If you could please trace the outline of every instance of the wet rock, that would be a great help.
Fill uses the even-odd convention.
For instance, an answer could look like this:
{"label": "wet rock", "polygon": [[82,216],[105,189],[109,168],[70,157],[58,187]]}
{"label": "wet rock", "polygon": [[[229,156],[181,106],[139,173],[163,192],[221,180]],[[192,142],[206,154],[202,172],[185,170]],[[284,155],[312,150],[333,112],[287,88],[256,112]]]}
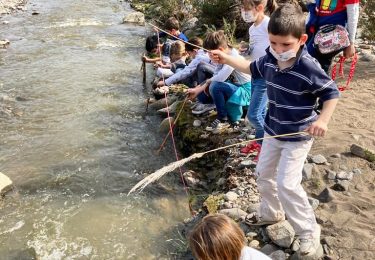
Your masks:
{"label": "wet rock", "polygon": [[10,45],[10,41],[6,39],[2,40],[0,40],[0,48],[4,48],[4,49],[8,47]]}
{"label": "wet rock", "polygon": [[336,178],[337,173],[335,171],[328,169],[326,170],[327,174],[327,178],[330,180],[335,180]]}
{"label": "wet rock", "polygon": [[197,176],[197,174],[193,171],[188,171],[184,173],[183,174],[183,175],[186,185],[190,186],[188,187],[193,187],[193,188],[197,186],[200,182],[200,180]]}
{"label": "wet rock", "polygon": [[268,255],[269,255],[278,250],[280,249],[276,246],[272,244],[267,244],[261,248],[260,251],[265,254]]}
{"label": "wet rock", "polygon": [[193,122],[193,126],[196,127],[200,127],[202,124],[203,123],[199,120],[194,120]]}
{"label": "wet rock", "polygon": [[146,24],[145,23],[145,17],[143,13],[141,12],[133,12],[127,15],[123,18],[123,23],[134,23],[142,25]]}
{"label": "wet rock", "polygon": [[0,172],[0,195],[3,195],[12,189],[13,185],[13,184],[9,177],[4,174]]}
{"label": "wet rock", "polygon": [[278,223],[271,225],[266,228],[268,236],[269,236],[272,241],[272,242],[281,247],[288,248],[289,248],[293,241],[295,234],[295,232],[293,228],[289,223],[289,222],[285,220]]}
{"label": "wet rock", "polygon": [[[155,110],[159,110],[165,107],[166,107],[166,102],[165,98],[162,98],[149,105],[149,108]],[[177,97],[173,96],[168,96],[167,100],[168,106],[169,106],[174,103],[177,99]]]}
{"label": "wet rock", "polygon": [[347,180],[340,180],[331,188],[337,191],[347,191],[349,190],[349,186],[350,182]]}
{"label": "wet rock", "polygon": [[173,117],[170,117],[166,118],[160,123],[159,130],[160,133],[168,133],[170,129],[170,124],[172,125],[174,123],[174,119]]}
{"label": "wet rock", "polygon": [[313,166],[315,165],[308,163],[304,165],[302,173],[303,175],[303,180],[306,181],[311,179],[312,177]]}
{"label": "wet rock", "polygon": [[236,201],[238,197],[238,196],[239,195],[234,192],[231,191],[227,192],[224,196],[224,200],[227,201],[231,202],[232,201]]}
{"label": "wet rock", "polygon": [[169,108],[165,107],[163,108],[158,110],[157,113],[158,114],[162,116],[163,116],[167,117],[169,112],[169,115],[174,115],[176,113],[178,105],[182,102],[181,101],[177,101],[175,102],[169,106],[167,107]]}
{"label": "wet rock", "polygon": [[353,178],[353,174],[354,176],[353,172],[349,172],[341,171],[337,174],[336,178],[340,180],[352,180]]}
{"label": "wet rock", "polygon": [[314,211],[315,210],[318,208],[319,204],[319,200],[314,198],[308,197],[308,200]]}
{"label": "wet rock", "polygon": [[328,187],[324,189],[318,196],[318,200],[323,203],[326,203],[331,201],[336,198],[335,197],[335,196],[333,192],[333,191],[329,188]]}
{"label": "wet rock", "polygon": [[233,208],[231,209],[225,209],[219,210],[219,212],[218,213],[226,215],[232,218],[233,219],[241,219],[246,217],[247,213],[244,211],[238,208]]}
{"label": "wet rock", "polygon": [[280,250],[278,250],[274,252],[269,255],[269,257],[273,260],[285,260],[286,258],[286,253],[285,255],[284,251]]}
{"label": "wet rock", "polygon": [[311,161],[316,164],[323,164],[327,162],[327,160],[323,155],[319,154],[318,155],[312,156]]}

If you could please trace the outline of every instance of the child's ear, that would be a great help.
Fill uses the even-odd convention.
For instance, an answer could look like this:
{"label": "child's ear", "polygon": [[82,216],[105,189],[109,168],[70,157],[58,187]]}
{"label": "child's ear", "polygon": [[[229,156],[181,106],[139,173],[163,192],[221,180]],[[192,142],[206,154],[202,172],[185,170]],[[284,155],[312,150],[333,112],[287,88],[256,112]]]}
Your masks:
{"label": "child's ear", "polygon": [[308,38],[308,35],[306,34],[302,34],[302,36],[300,38],[301,45],[305,44]]}

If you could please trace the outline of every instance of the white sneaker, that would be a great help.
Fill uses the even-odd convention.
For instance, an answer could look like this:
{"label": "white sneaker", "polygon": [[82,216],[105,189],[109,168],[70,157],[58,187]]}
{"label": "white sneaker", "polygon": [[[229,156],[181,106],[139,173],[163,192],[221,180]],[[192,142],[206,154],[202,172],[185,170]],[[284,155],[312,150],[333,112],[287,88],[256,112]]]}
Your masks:
{"label": "white sneaker", "polygon": [[217,107],[213,104],[198,104],[192,111],[193,114],[198,115],[202,114],[208,111],[210,111],[216,108]]}
{"label": "white sneaker", "polygon": [[315,253],[319,247],[320,243],[320,237],[321,229],[319,225],[318,224],[312,236],[307,238],[301,238],[299,239],[300,243],[300,254],[303,255],[310,255],[315,254]]}

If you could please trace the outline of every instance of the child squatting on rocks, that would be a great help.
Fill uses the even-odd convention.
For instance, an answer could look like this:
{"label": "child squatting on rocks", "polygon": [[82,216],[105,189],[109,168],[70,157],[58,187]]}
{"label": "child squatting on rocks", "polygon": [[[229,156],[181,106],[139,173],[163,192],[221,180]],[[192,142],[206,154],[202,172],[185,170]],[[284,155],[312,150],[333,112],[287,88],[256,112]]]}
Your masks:
{"label": "child squatting on rocks", "polygon": [[189,244],[193,254],[197,260],[272,260],[268,256],[256,250],[245,245],[245,237],[243,232],[239,226],[230,218],[221,214],[206,215],[193,229],[189,237]]}
{"label": "child squatting on rocks", "polygon": [[[301,184],[303,164],[313,143],[313,136],[321,137],[326,134],[328,124],[338,101],[339,92],[335,83],[324,71],[318,62],[308,54],[305,44],[307,37],[305,33],[305,19],[300,7],[292,4],[284,4],[271,15],[268,27],[270,46],[266,51],[267,55],[262,57],[251,63],[247,61],[235,58],[220,50],[215,50],[210,53],[211,58],[217,62],[227,64],[243,72],[250,73],[254,79],[266,79],[269,107],[265,120],[265,136],[272,136],[299,132],[304,131],[310,135],[299,134],[292,136],[264,139],[256,171],[258,176],[257,183],[261,197],[260,214],[260,222],[271,221],[280,221],[287,217],[299,237],[300,245],[299,254],[304,255],[314,255],[320,244],[320,227],[316,221],[314,212],[308,201],[307,195]],[[313,109],[318,97],[323,103],[323,108],[319,117]]]}
{"label": "child squatting on rocks", "polygon": [[[205,103],[199,95],[203,92],[209,93],[209,97],[212,98],[217,110],[217,119],[213,121],[211,125],[206,128],[207,131],[211,131],[214,133],[220,133],[230,126],[229,121],[233,124],[237,123],[241,118],[243,111],[243,106],[248,106],[250,102],[251,92],[251,76],[239,71],[228,65],[219,64],[216,69],[214,75],[203,84],[197,86],[196,88],[188,90],[190,99],[194,99],[197,95],[200,102]],[[203,47],[208,50],[219,50],[231,56],[246,60],[241,56],[240,56],[237,50],[229,45],[223,30],[210,33],[206,36]],[[208,111],[203,106],[202,111]]]}

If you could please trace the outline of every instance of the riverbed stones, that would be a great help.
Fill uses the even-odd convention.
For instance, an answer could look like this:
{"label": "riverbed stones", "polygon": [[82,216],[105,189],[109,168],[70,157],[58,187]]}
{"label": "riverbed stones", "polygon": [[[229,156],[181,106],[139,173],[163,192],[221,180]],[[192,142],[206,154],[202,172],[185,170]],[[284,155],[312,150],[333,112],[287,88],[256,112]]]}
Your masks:
{"label": "riverbed stones", "polygon": [[237,200],[238,196],[238,194],[232,191],[227,192],[224,196],[224,200],[227,201],[232,202]]}
{"label": "riverbed stones", "polygon": [[315,165],[308,163],[306,164],[304,164],[303,170],[302,172],[303,176],[303,180],[306,181],[311,179],[312,177],[313,166]]}
{"label": "riverbed stones", "polygon": [[285,220],[272,225],[271,225],[266,228],[268,236],[272,241],[272,242],[281,247],[285,248],[289,248],[293,241],[295,234],[295,232],[293,228],[289,223],[289,222]]}
{"label": "riverbed stones", "polygon": [[334,198],[335,200],[335,196],[334,193],[330,188],[326,187],[318,196],[318,200],[323,203],[327,203],[333,200]]}
{"label": "riverbed stones", "polygon": [[13,183],[10,179],[9,177],[4,174],[0,172],[0,195],[3,195],[12,189],[13,185]]}
{"label": "riverbed stones", "polygon": [[134,12],[127,14],[123,19],[123,23],[135,23],[140,25],[144,25],[145,23],[145,17],[143,13],[141,12]]}
{"label": "riverbed stones", "polygon": [[318,208],[319,204],[319,200],[311,197],[308,197],[308,200],[314,211],[315,210]]}
{"label": "riverbed stones", "polygon": [[349,172],[341,171],[337,174],[336,178],[340,180],[352,180],[353,178],[353,174],[354,176],[353,172]]}
{"label": "riverbed stones", "polygon": [[337,191],[348,191],[349,189],[350,182],[347,180],[338,180],[337,183],[331,188]]}
{"label": "riverbed stones", "polygon": [[193,122],[193,126],[196,127],[200,127],[202,125],[202,121],[197,119],[198,120],[194,120]]}
{"label": "riverbed stones", "polygon": [[219,210],[219,212],[218,213],[226,215],[236,220],[239,219],[244,219],[246,217],[247,213],[241,209],[239,208],[232,208],[230,209],[225,209]]}
{"label": "riverbed stones", "polygon": [[286,253],[285,255],[284,251],[280,250],[276,250],[278,251],[275,251],[268,256],[273,260],[286,260]]}
{"label": "riverbed stones", "polygon": [[0,40],[0,48],[4,48],[4,49],[8,47],[10,43],[10,41],[6,39],[2,40]]}
{"label": "riverbed stones", "polygon": [[337,173],[335,171],[328,169],[326,170],[327,174],[327,178],[330,180],[335,180],[336,178]]}
{"label": "riverbed stones", "polygon": [[176,113],[177,109],[177,108],[181,102],[182,101],[175,101],[174,103],[167,107],[165,107],[161,109],[158,110],[157,113],[162,116],[167,117],[169,115],[174,115]]}
{"label": "riverbed stones", "polygon": [[261,243],[257,240],[252,240],[251,242],[250,240],[249,246],[253,248],[258,248],[260,244]]}
{"label": "riverbed stones", "polygon": [[194,188],[198,186],[200,182],[200,180],[197,176],[197,174],[193,171],[188,171],[184,173],[183,174],[184,180],[187,186]]}
{"label": "riverbed stones", "polygon": [[267,244],[261,248],[260,251],[265,254],[268,255],[269,255],[278,250],[280,249],[276,246],[272,244]]}
{"label": "riverbed stones", "polygon": [[311,161],[316,164],[323,164],[327,163],[327,160],[323,155],[319,154],[311,157]]}
{"label": "riverbed stones", "polygon": [[369,160],[367,161],[374,162],[375,160],[375,152],[369,150],[364,147],[360,146],[356,144],[352,144],[350,148],[350,150],[352,154],[364,159]]}

